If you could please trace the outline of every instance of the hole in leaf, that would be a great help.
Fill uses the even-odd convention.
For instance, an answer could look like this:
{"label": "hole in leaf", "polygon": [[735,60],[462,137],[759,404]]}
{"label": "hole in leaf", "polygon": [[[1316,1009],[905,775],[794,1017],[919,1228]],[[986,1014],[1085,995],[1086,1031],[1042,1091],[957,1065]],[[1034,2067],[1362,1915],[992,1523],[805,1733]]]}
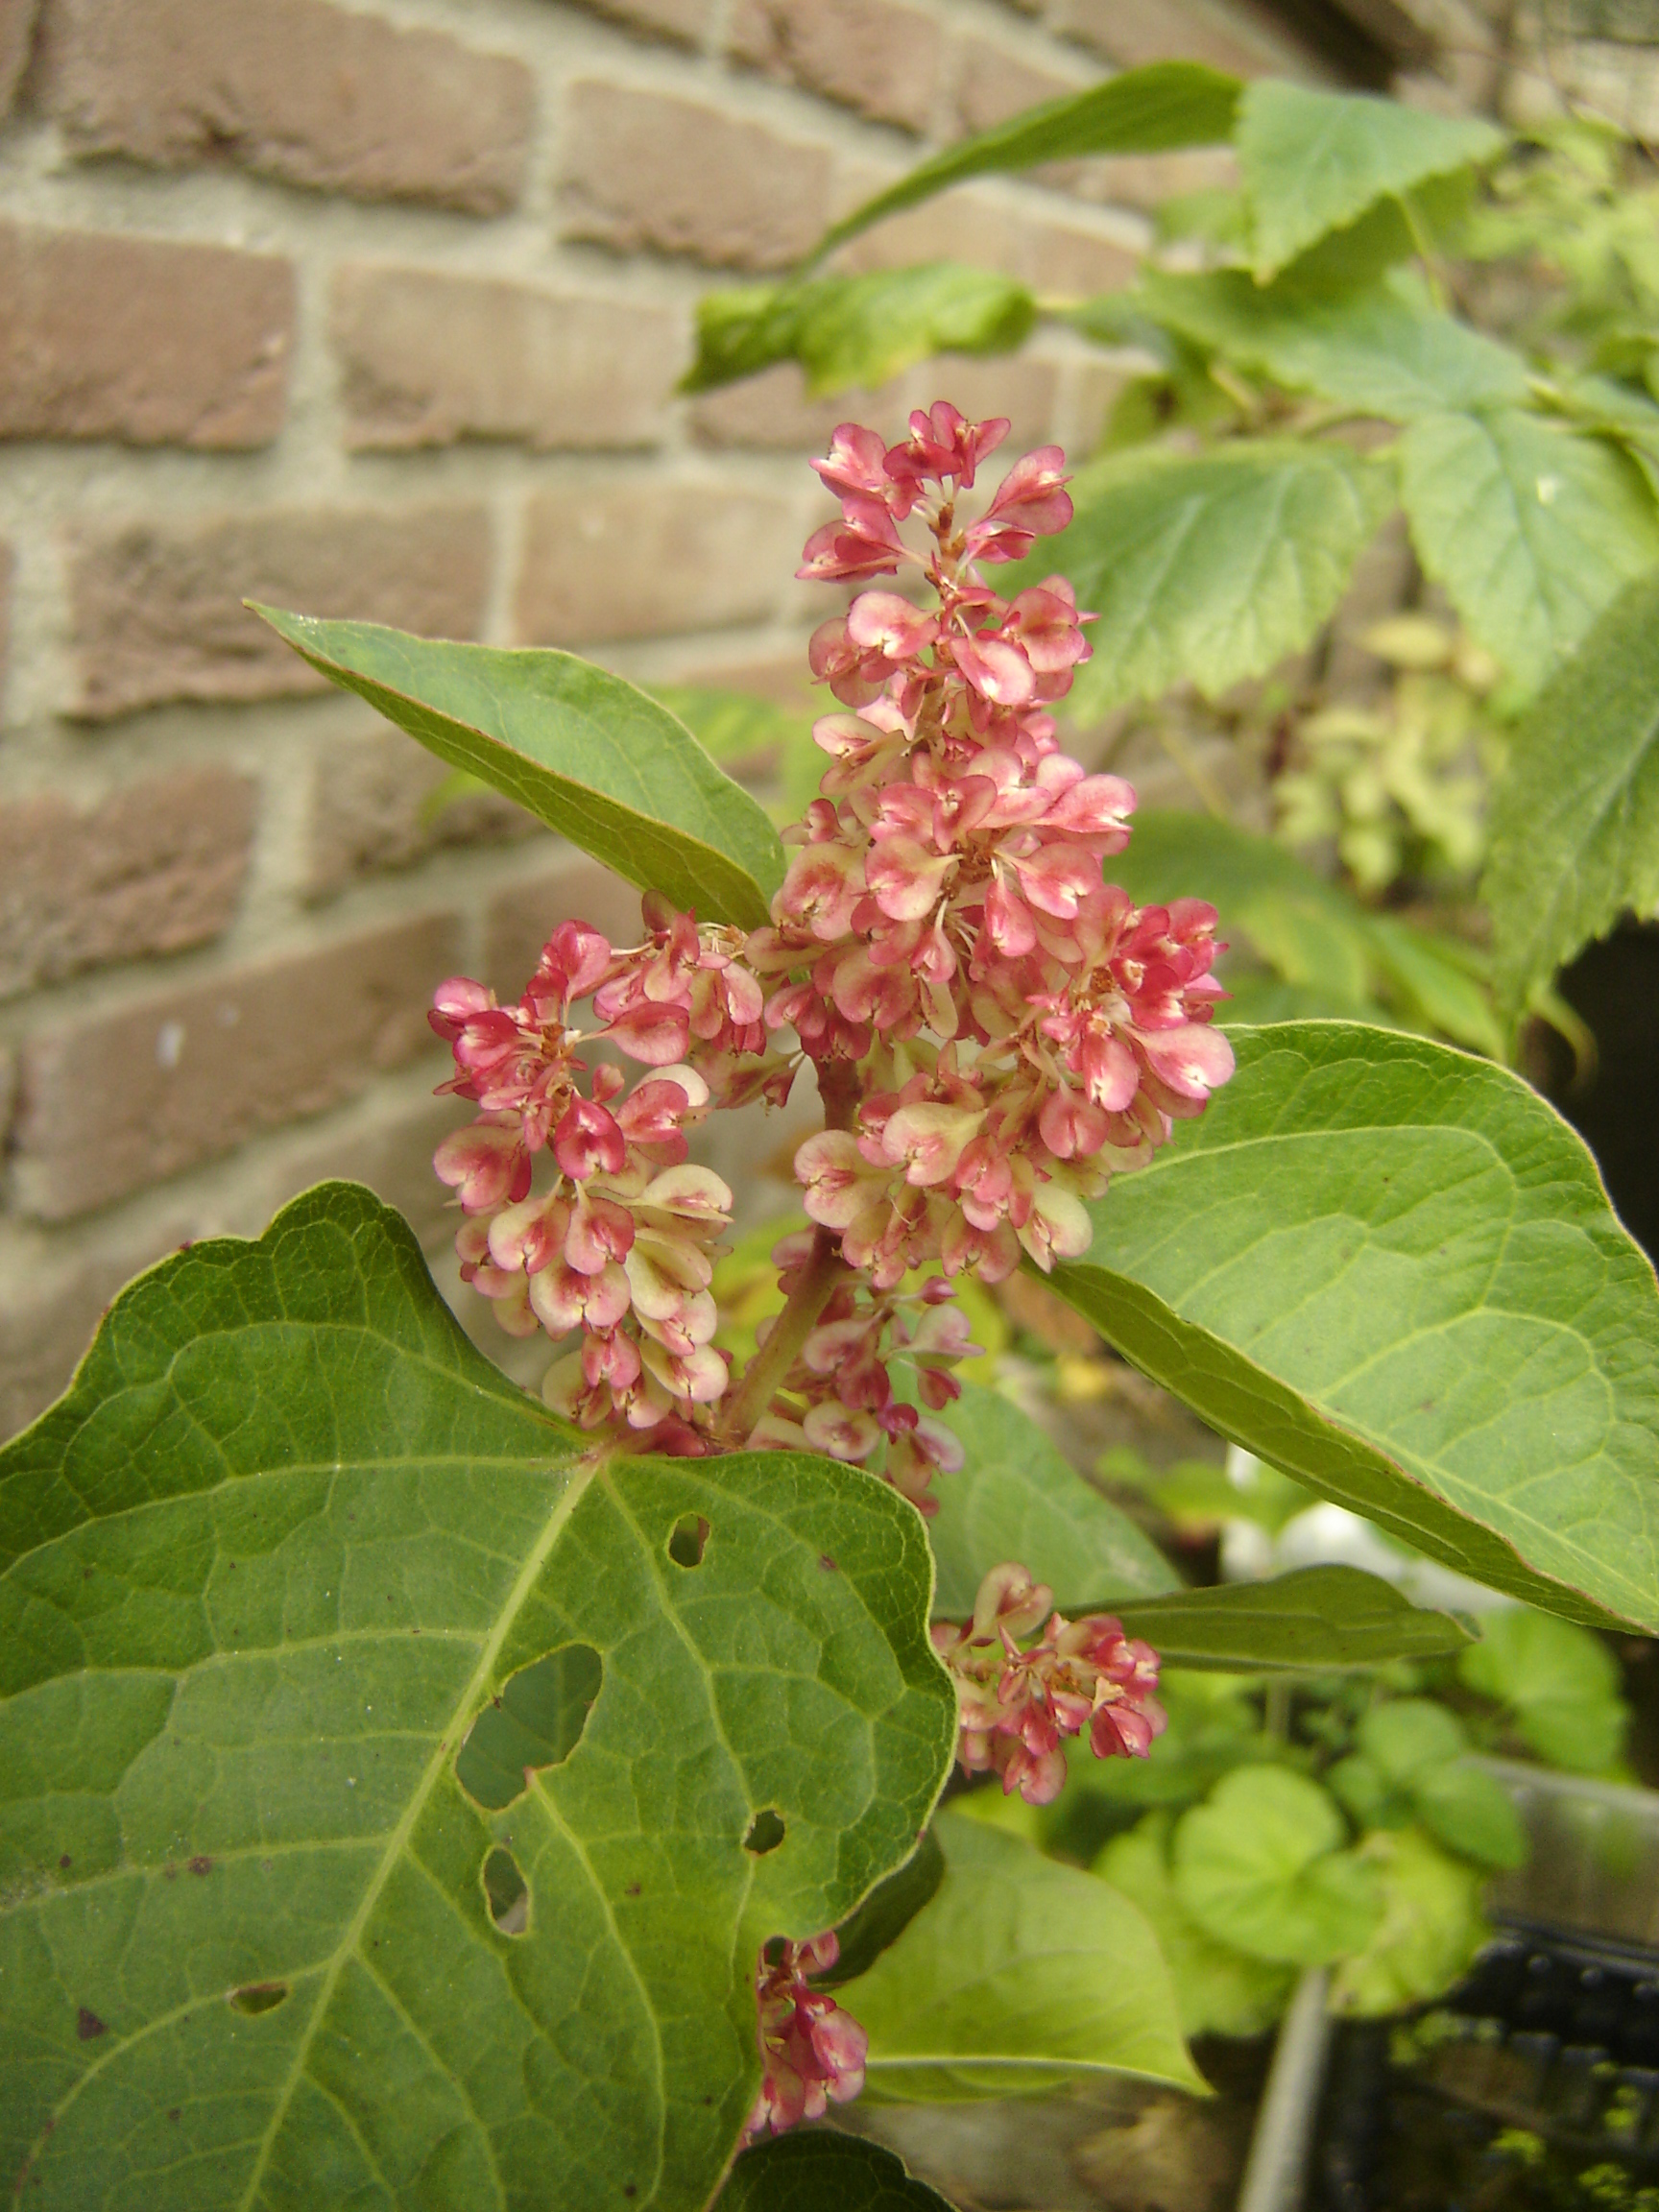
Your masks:
{"label": "hole in leaf", "polygon": [[745,1836],[743,1847],[755,1856],[764,1856],[777,1849],[785,1840],[786,1827],[781,1815],[773,1808],[766,1808],[756,1814]]}
{"label": "hole in leaf", "polygon": [[710,1530],[710,1524],[701,1516],[688,1512],[680,1517],[670,1533],[667,1546],[669,1557],[681,1567],[688,1569],[700,1566]]}
{"label": "hole in leaf", "polygon": [[284,2002],[290,1994],[288,1984],[279,1982],[245,1985],[230,1991],[228,2001],[234,2009],[249,2016],[255,2016],[274,2010]]}
{"label": "hole in leaf", "polygon": [[476,1802],[490,1811],[502,1810],[521,1795],[528,1785],[528,1770],[556,1767],[567,1759],[580,1741],[603,1678],[599,1652],[582,1644],[559,1649],[510,1677],[497,1696],[479,1714],[457,1755],[455,1771],[460,1784]]}
{"label": "hole in leaf", "polygon": [[499,1932],[510,1936],[521,1936],[528,1931],[530,1901],[528,1887],[511,1852],[497,1845],[487,1854],[483,1868],[483,1883],[490,1916]]}

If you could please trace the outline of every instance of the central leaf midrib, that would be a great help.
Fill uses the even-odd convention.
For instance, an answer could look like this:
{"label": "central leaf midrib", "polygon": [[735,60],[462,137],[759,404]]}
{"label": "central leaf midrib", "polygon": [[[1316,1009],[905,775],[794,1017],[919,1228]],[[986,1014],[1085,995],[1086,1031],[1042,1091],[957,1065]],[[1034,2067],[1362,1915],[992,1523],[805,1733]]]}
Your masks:
{"label": "central leaf midrib", "polygon": [[275,2146],[300,2082],[305,2077],[309,2054],[328,2013],[334,1991],[347,1961],[356,1953],[367,1925],[435,1787],[445,1770],[456,1736],[484,1693],[512,1628],[532,1593],[557,1541],[598,1471],[602,1455],[596,1451],[574,1462],[565,1484],[480,1651],[478,1664],[444,1725],[439,1743],[399,1821],[390,1835],[378,1863],[325,1973],[309,2025],[296,2046],[294,2060],[279,2095],[241,2203],[241,2212],[252,2212]]}

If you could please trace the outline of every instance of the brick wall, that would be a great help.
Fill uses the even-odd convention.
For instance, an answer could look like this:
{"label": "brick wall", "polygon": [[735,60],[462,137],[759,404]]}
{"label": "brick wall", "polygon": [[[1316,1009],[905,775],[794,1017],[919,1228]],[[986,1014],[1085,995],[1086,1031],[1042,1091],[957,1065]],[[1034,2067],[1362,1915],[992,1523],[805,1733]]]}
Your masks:
{"label": "brick wall", "polygon": [[[1119,66],[1169,54],[1319,75],[1320,70],[1240,0],[0,0],[0,1396],[3,1433],[60,1389],[103,1304],[125,1276],[188,1237],[255,1230],[285,1196],[327,1172],[364,1176],[445,1243],[429,1150],[456,1111],[430,1095],[442,1070],[421,1018],[433,982],[459,967],[516,990],[545,928],[578,907],[626,932],[629,906],[593,870],[502,805],[473,800],[430,813],[440,772],[420,750],[321,685],[240,608],[244,596],[458,637],[577,645],[639,677],[793,684],[812,609],[789,571],[817,507],[804,458],[845,409],[807,401],[791,373],[693,402],[675,397],[700,288],[787,264],[831,216],[941,141]],[[1213,156],[1083,164],[1043,182],[976,187],[858,242],[861,267],[972,247],[1047,289],[1100,289],[1130,274],[1157,196],[1214,174]],[[1097,359],[1050,336],[1015,362],[929,369],[869,402],[885,422],[936,389],[1015,417],[1018,436],[1088,442],[1110,391]]]}

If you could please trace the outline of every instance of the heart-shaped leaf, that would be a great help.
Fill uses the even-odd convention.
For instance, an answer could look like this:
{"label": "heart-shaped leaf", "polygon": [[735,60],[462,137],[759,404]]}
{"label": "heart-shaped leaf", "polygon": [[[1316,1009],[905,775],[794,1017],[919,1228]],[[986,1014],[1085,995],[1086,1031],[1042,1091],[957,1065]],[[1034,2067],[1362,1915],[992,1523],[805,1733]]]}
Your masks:
{"label": "heart-shaped leaf", "polygon": [[[840,1920],[916,1846],[953,1746],[955,1700],[926,1638],[932,1571],[919,1516],[875,1478],[801,1454],[666,1461],[602,1455],[495,1372],[444,1309],[407,1227],[363,1189],[335,1183],[295,1201],[256,1242],[205,1242],[162,1263],[117,1300],[66,1397],[1,1455],[0,1825],[0,2156],[40,2212],[123,2199],[243,2211],[358,2203],[460,2212],[557,2200],[567,2212],[705,2205],[757,2085],[753,1966],[769,1933],[805,1936]],[[709,1525],[699,1560],[675,1552],[675,1524],[691,1514]]]}
{"label": "heart-shaped leaf", "polygon": [[1607,934],[1626,909],[1647,917],[1659,913],[1659,570],[1629,586],[1597,622],[1578,651],[1543,692],[1511,740],[1510,767],[1495,793],[1491,855],[1481,891],[1492,914],[1500,990],[1512,1011],[1593,938]]}
{"label": "heart-shaped leaf", "polygon": [[1300,1022],[1234,1033],[1237,1075],[1145,1169],[1118,1179],[1094,1211],[1095,1239],[1085,1261],[1057,1267],[1051,1281],[1118,1348],[1222,1431],[1270,1462],[1472,1577],[1578,1620],[1659,1628],[1659,1289],[1650,1264],[1615,1219],[1582,1142],[1534,1092],[1504,1070],[1423,1040],[1345,1023]]}
{"label": "heart-shaped leaf", "polygon": [[1506,1610],[1489,1618],[1480,1642],[1460,1655],[1457,1672],[1467,1687],[1509,1709],[1517,1733],[1538,1755],[1570,1771],[1602,1773],[1621,1757],[1631,1715],[1620,1694],[1620,1669],[1603,1642],[1575,1625],[1529,1610]]}
{"label": "heart-shaped leaf", "polygon": [[965,1467],[935,1484],[939,1508],[927,1530],[938,1567],[934,1612],[945,1619],[970,1616],[981,1579],[989,1569],[1004,1561],[1019,1561],[1050,1588],[1063,1610],[1155,1595],[1177,1588],[1178,1576],[1136,1524],[1084,1480],[1033,1420],[997,1391],[967,1384],[959,1402],[937,1416],[960,1437],[967,1455]]}
{"label": "heart-shaped leaf", "polygon": [[1407,1829],[1368,1838],[1364,1850],[1378,1876],[1382,1913],[1367,1945],[1342,1961],[1333,1978],[1330,2002],[1334,2011],[1360,2016],[1380,2017],[1440,1995],[1455,1984],[1472,1963],[1488,1932],[1479,1910],[1480,1872],[1449,1856],[1417,1830]]}
{"label": "heart-shaped leaf", "polygon": [[1183,1590],[1165,1598],[1116,1603],[1127,1631],[1151,1643],[1168,1664],[1241,1671],[1359,1668],[1455,1652],[1470,1641],[1469,1631],[1450,1615],[1413,1606],[1390,1582],[1347,1565],[1303,1568],[1268,1580]]}
{"label": "heart-shaped leaf", "polygon": [[1083,716],[1137,697],[1154,698],[1184,678],[1213,696],[1303,646],[1334,607],[1358,558],[1395,498],[1392,469],[1332,443],[1240,440],[1198,456],[1139,448],[1080,469],[1073,485],[1075,518],[1051,547],[1011,571],[1010,589],[1058,569],[1073,583],[1079,605],[1099,616],[1090,633],[1094,658],[1079,670],[1075,709]]}
{"label": "heart-shaped leaf", "polygon": [[452,766],[470,773],[532,813],[641,890],[657,890],[702,920],[756,928],[764,923],[786,864],[778,835],[757,800],[722,772],[676,716],[636,685],[569,653],[423,639],[375,624],[324,620],[257,606],[253,609],[313,667],[375,709]]}
{"label": "heart-shaped leaf", "polygon": [[1021,1838],[956,1812],[946,1812],[934,1822],[948,1863],[941,1890],[868,1974],[845,1987],[840,2000],[869,2032],[866,2094],[893,2102],[942,2102],[1026,2093],[1103,2071],[1119,2071],[1201,2088],[1182,2041],[1174,1995],[1152,1931],[1136,1908],[1103,1883],[1046,1857]]}
{"label": "heart-shaped leaf", "polygon": [[1152,1924],[1176,1988],[1183,2032],[1190,2037],[1210,2032],[1244,2038],[1262,2033],[1279,2019],[1294,1985],[1293,1971],[1251,1957],[1212,1938],[1184,1909],[1176,1893],[1167,1862],[1169,1815],[1156,1812],[1111,1840],[1094,1861],[1091,1871],[1130,1898]]}
{"label": "heart-shaped leaf", "polygon": [[1173,1847],[1174,1886],[1182,1907],[1214,1940],[1268,1962],[1305,1966],[1322,1964],[1363,1948],[1379,1924],[1382,1908],[1374,1870],[1345,1844],[1346,1829],[1331,1797],[1317,1783],[1283,1767],[1254,1764],[1235,1769],[1217,1785],[1207,1803],[1184,1815],[1176,1825]]}
{"label": "heart-shaped leaf", "polygon": [[1492,124],[1474,116],[1449,116],[1380,97],[1333,93],[1265,78],[1247,86],[1241,103],[1237,141],[1256,276],[1263,281],[1325,233],[1346,227],[1382,200],[1402,198],[1429,180],[1501,154],[1505,138]]}

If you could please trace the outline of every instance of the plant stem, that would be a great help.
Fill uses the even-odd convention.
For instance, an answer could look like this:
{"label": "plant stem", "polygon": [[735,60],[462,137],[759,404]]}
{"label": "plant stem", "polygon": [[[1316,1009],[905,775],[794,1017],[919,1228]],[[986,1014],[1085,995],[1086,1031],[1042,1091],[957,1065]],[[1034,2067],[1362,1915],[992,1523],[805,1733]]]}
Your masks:
{"label": "plant stem", "polygon": [[[816,1227],[812,1255],[778,1316],[770,1334],[749,1362],[723,1424],[733,1449],[746,1444],[842,1277],[853,1272],[840,1256],[838,1235],[821,1226]],[[856,1069],[842,1060],[817,1063],[816,1073],[827,1129],[852,1130],[855,1119],[859,1084]]]}
{"label": "plant stem", "polygon": [[840,1255],[837,1234],[821,1226],[815,1231],[813,1252],[767,1337],[748,1364],[725,1423],[728,1434],[737,1448],[748,1441],[842,1277],[852,1272]]}

